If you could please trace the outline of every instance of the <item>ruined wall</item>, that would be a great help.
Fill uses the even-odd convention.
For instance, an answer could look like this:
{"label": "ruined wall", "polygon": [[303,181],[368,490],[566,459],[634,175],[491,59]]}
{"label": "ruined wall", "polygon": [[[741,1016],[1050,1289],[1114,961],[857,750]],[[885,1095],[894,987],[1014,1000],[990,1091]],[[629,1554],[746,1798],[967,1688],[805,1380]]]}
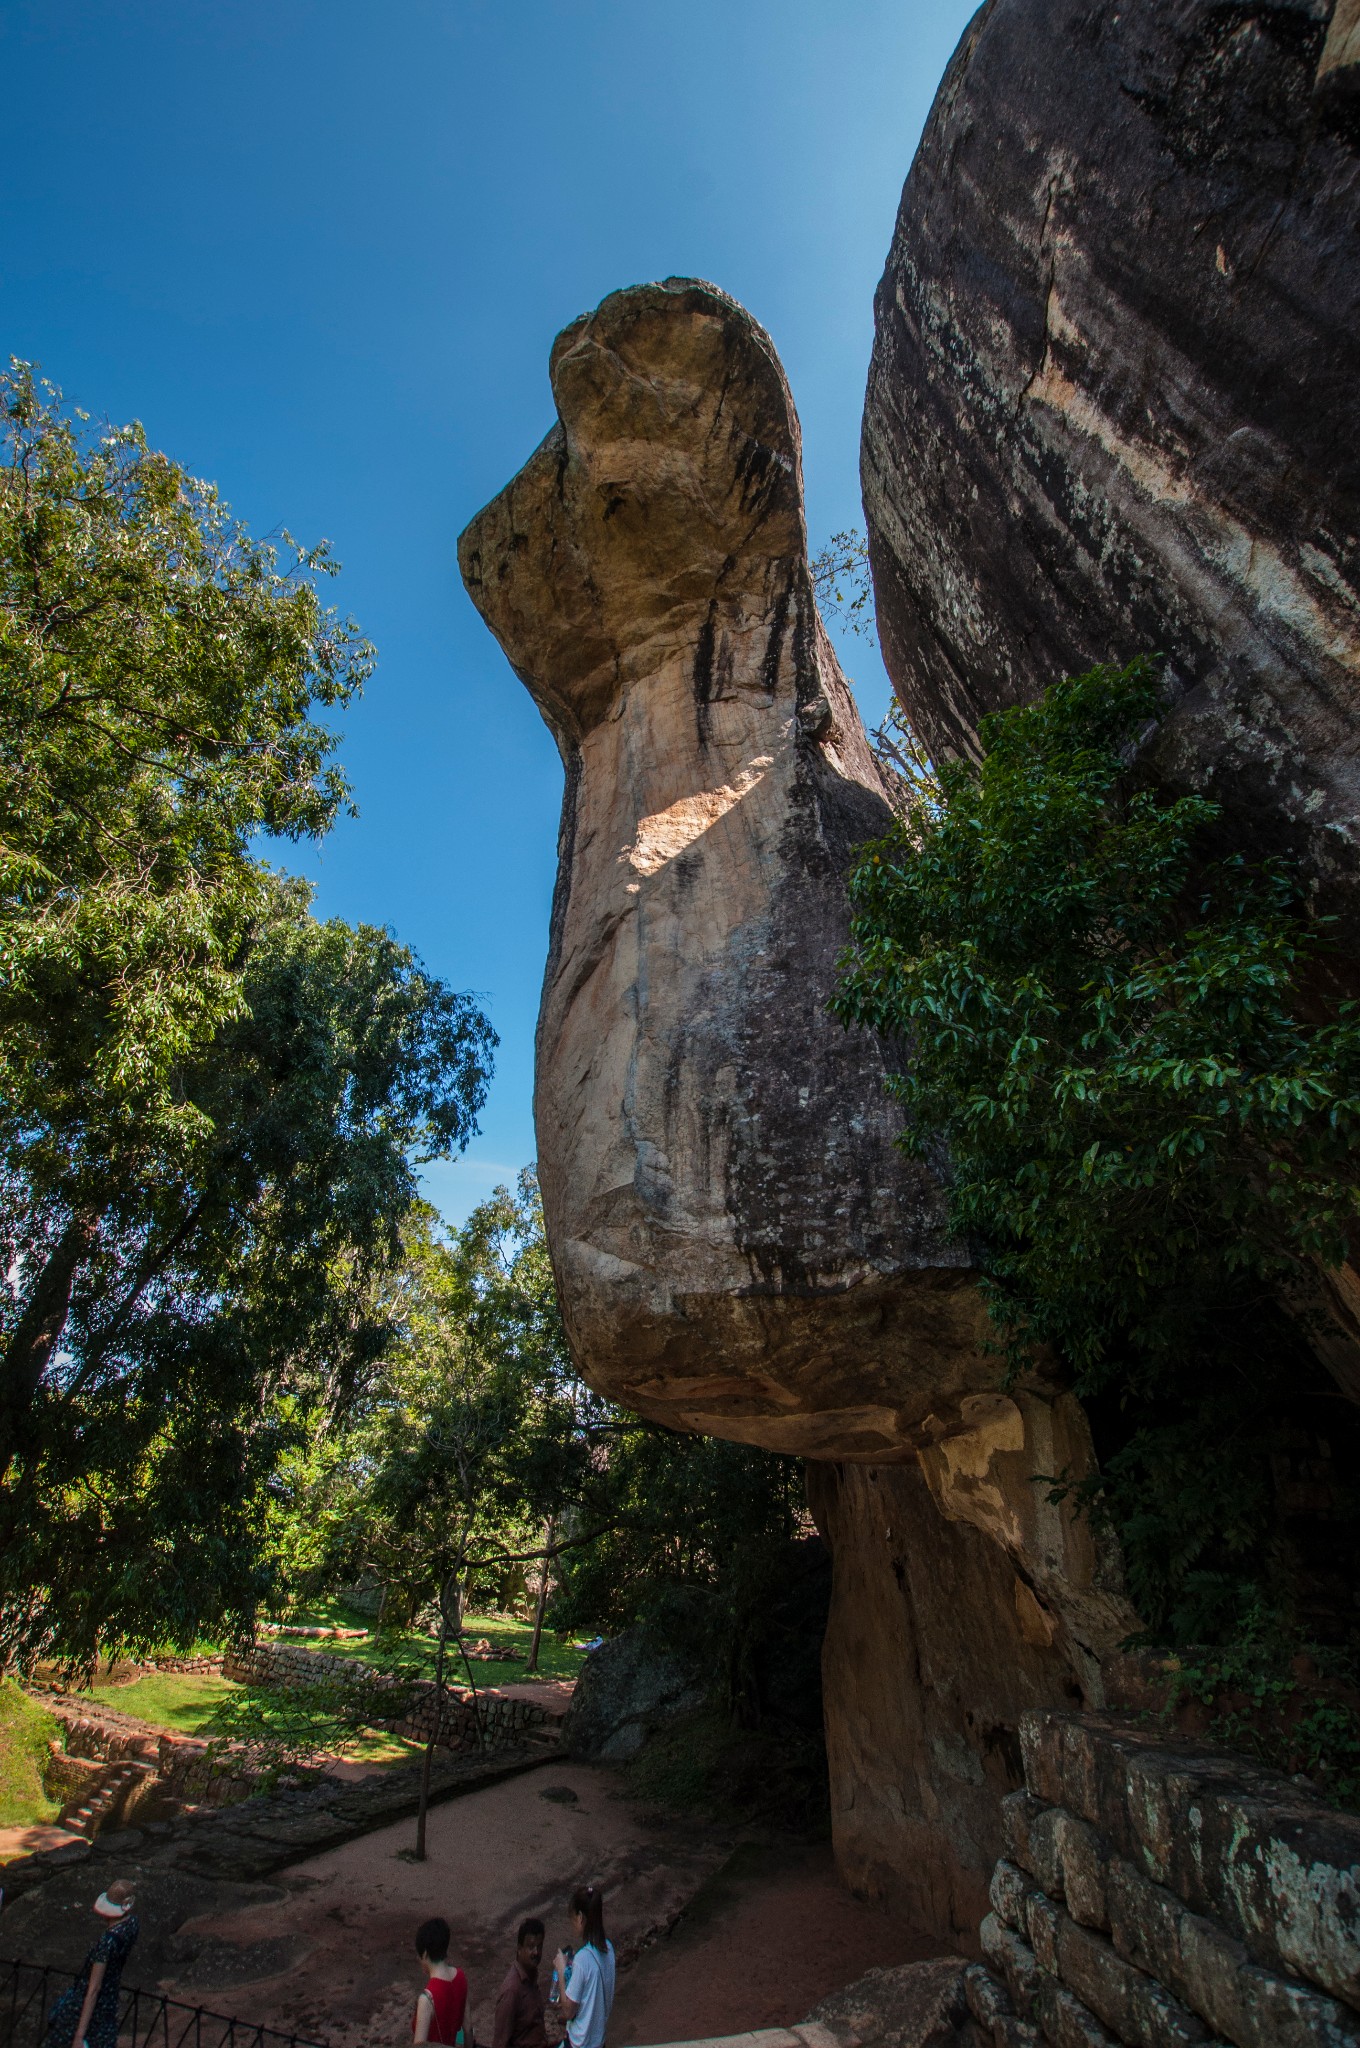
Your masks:
{"label": "ruined wall", "polygon": [[1360,2041],[1360,1823],[1242,1761],[1159,1741],[1116,1719],[1036,1712],[1022,1723],[1025,1786],[1003,1802],[1007,1855],[996,1865],[981,1934],[987,1966],[966,1973],[967,2000],[983,2042],[1166,2045],[1216,2039],[1244,2048],[1349,2048]]}
{"label": "ruined wall", "polygon": [[[473,1694],[445,1685],[442,1698],[433,1680],[410,1680],[383,1673],[351,1657],[280,1644],[257,1644],[228,1653],[222,1665],[224,1677],[244,1682],[285,1688],[323,1685],[359,1688],[372,1697],[376,1723],[409,1740],[436,1744],[452,1750],[471,1751],[514,1744],[530,1731],[545,1728],[550,1716],[536,1703],[492,1693]],[[391,1694],[391,1712],[386,1711],[383,1695]]]}

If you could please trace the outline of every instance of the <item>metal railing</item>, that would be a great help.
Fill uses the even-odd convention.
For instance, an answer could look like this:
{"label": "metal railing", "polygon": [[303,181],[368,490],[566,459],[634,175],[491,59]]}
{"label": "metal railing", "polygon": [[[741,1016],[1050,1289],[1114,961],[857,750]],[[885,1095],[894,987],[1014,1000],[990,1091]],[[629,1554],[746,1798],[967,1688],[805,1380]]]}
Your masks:
{"label": "metal railing", "polygon": [[[120,1995],[118,2048],[328,2048],[312,2039],[177,2002],[158,1993],[123,1986]],[[83,1980],[83,1973],[13,1960],[0,1959],[0,2048],[42,2048],[52,2010],[64,1992]]]}

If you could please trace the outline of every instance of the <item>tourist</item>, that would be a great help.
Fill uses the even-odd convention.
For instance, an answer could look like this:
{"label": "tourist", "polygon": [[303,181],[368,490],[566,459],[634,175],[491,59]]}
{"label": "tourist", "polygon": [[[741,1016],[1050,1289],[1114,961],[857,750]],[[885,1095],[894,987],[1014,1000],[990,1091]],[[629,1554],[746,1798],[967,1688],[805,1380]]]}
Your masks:
{"label": "tourist", "polygon": [[544,2015],[545,1996],[538,1977],[545,1936],[544,1923],[536,1918],[526,1918],[519,1927],[515,1959],[500,1989],[495,2012],[492,2048],[546,2048],[547,2038]]}
{"label": "tourist", "polygon": [[445,2044],[445,2048],[452,2048],[464,2042],[463,2026],[468,1994],[467,1978],[463,1970],[447,1961],[451,1935],[449,1923],[441,1918],[432,1918],[421,1925],[416,1935],[415,1948],[427,1980],[417,1999],[412,2038],[415,2043]]}
{"label": "tourist", "polygon": [[134,1885],[119,1879],[95,1900],[93,1910],[100,1924],[99,1937],[86,1955],[78,1982],[62,1995],[53,2009],[45,2038],[46,2048],[116,2048],[119,2031],[119,1999],[123,1967],[140,1931],[134,1911]]}
{"label": "tourist", "polygon": [[571,2048],[603,2048],[615,1989],[615,1952],[605,1935],[602,1891],[593,1884],[574,1889],[568,1904],[577,1944],[570,1960],[564,1951],[558,1950],[554,1967],[559,1987],[559,2002]]}

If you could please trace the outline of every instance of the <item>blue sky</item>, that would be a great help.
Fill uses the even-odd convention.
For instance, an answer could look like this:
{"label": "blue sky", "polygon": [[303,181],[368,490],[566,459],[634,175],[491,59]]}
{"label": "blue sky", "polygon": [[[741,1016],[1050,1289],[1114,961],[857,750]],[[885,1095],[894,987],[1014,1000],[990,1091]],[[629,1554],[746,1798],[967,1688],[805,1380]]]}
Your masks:
{"label": "blue sky", "polygon": [[[532,1045],[555,857],[560,771],[551,738],[460,589],[456,534],[529,454],[553,419],[545,367],[553,334],[615,287],[673,273],[706,276],[737,296],[770,329],[803,419],[809,521],[814,543],[860,520],[856,451],[873,304],[903,180],[938,81],[972,9],[953,0],[716,0],[386,0],[0,0],[3,341],[97,415],[143,419],[152,441],[218,486],[251,529],[330,538],[344,566],[338,597],[379,647],[379,672],[346,721],[342,753],[362,814],[293,864],[316,880],[320,912],[389,924],[455,985],[481,994],[503,1041],[482,1135],[458,1164],[432,1170],[428,1192],[455,1219],[532,1157]],[[843,653],[872,719],[887,693],[876,659],[855,641]]]}

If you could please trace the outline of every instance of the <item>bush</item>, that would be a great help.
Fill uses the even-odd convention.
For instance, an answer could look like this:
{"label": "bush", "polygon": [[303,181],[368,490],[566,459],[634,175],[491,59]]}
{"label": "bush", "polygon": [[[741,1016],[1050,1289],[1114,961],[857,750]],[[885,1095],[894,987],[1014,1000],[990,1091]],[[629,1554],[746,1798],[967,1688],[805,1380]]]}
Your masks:
{"label": "bush", "polygon": [[1285,866],[1222,850],[1218,808],[1204,796],[1168,797],[1138,771],[1139,748],[1162,712],[1156,667],[1145,660],[1064,680],[1037,702],[984,720],[980,763],[952,762],[922,787],[884,840],[864,850],[852,878],[854,922],[837,1011],[911,1049],[891,1084],[907,1115],[903,1144],[946,1174],[951,1227],[973,1245],[1007,1374],[1055,1353],[1090,1412],[1103,1470],[1081,1497],[1120,1537],[1133,1596],[1154,1642],[1245,1644],[1249,1616],[1267,1614],[1290,1641],[1345,1640],[1352,1628],[1359,1431],[1308,1343],[1322,1272],[1343,1262],[1360,1207],[1352,1164],[1360,1131],[1360,1015],[1351,1003],[1320,1019],[1317,991],[1329,936]]}

